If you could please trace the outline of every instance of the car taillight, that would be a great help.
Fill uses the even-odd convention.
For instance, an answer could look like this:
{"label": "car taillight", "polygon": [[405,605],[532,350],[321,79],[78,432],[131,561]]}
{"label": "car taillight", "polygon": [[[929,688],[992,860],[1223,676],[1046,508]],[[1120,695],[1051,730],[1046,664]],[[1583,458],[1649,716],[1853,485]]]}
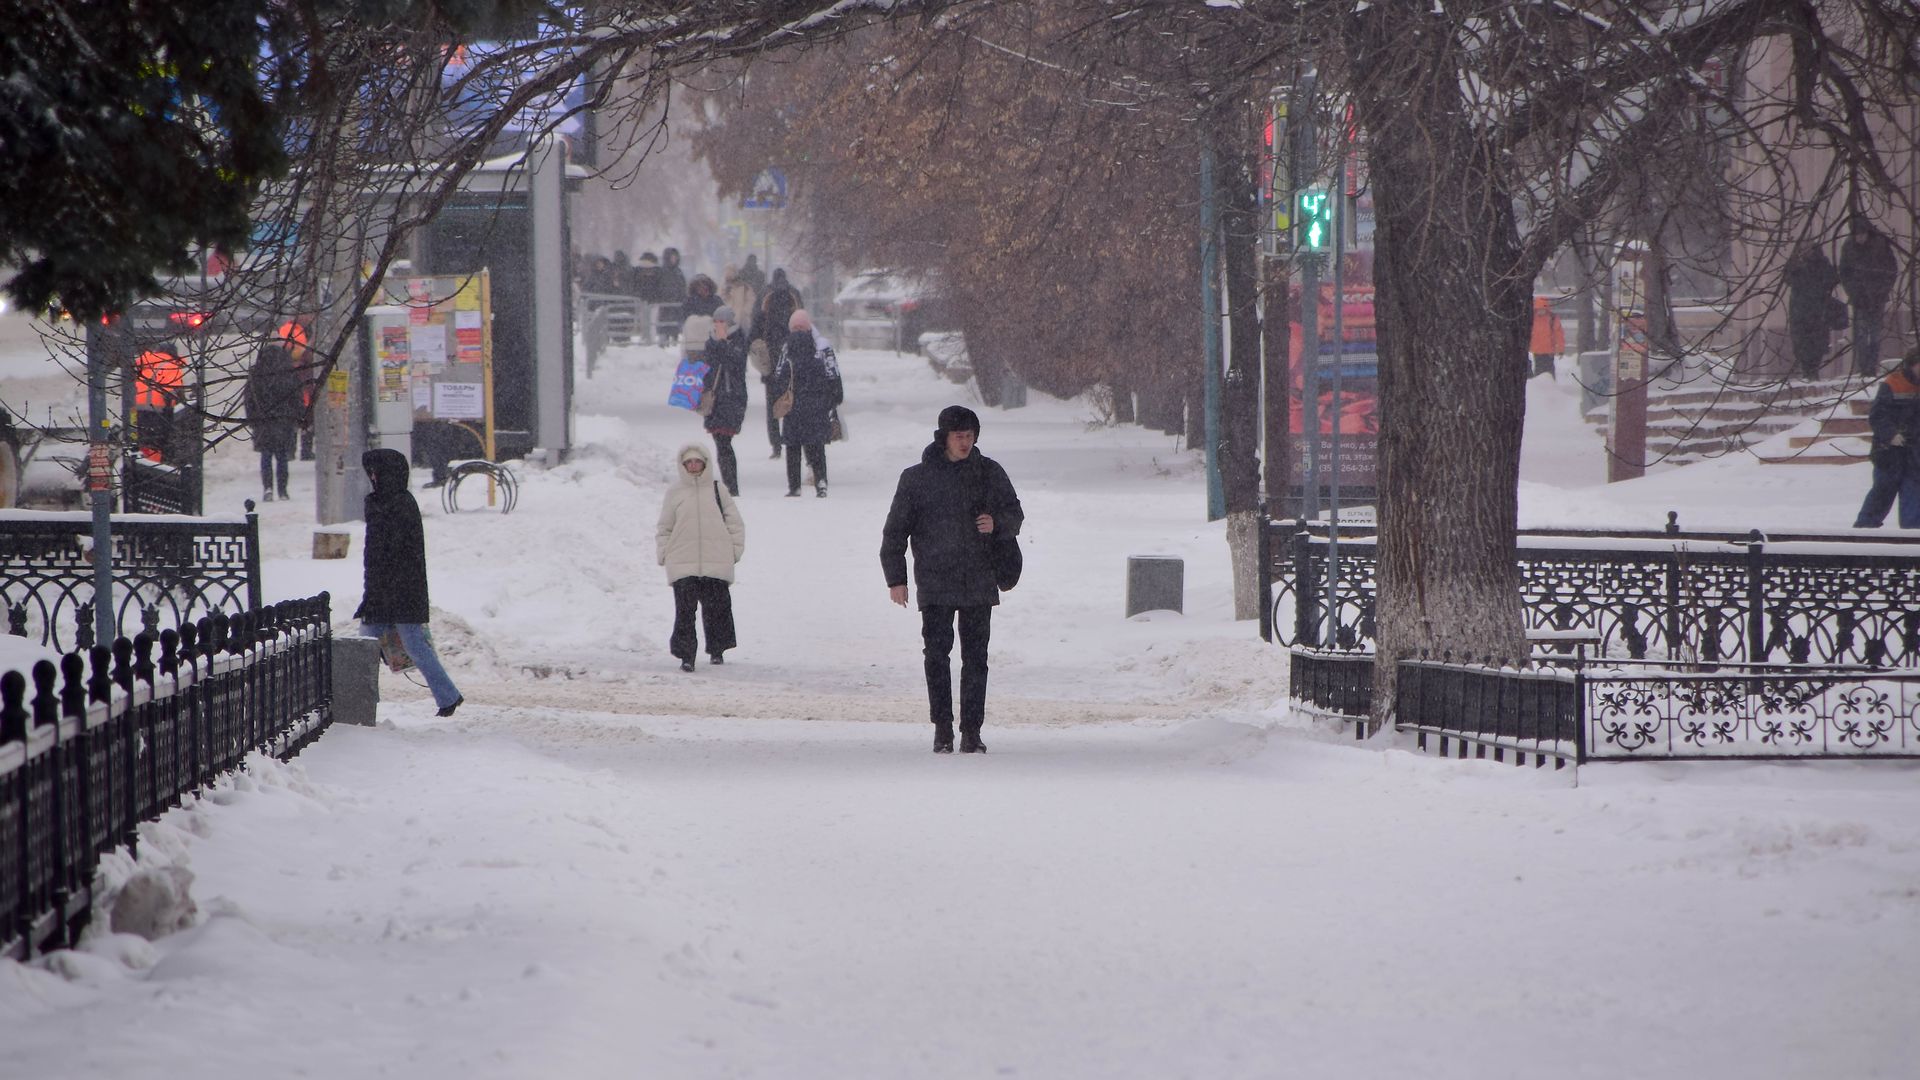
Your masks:
{"label": "car taillight", "polygon": [[175,326],[188,331],[197,330],[207,322],[209,315],[203,312],[177,311],[169,313],[169,319]]}

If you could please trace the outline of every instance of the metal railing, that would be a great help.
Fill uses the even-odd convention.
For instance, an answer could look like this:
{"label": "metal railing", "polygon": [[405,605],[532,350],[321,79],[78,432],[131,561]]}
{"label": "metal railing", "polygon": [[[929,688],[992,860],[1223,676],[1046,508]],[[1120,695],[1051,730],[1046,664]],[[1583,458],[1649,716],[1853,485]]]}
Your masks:
{"label": "metal railing", "polygon": [[259,750],[289,759],[331,723],[331,614],[328,594],[231,616],[215,615],[179,627],[64,656],[59,664],[42,660],[29,673],[0,673],[0,954],[23,960],[36,951],[73,944],[93,907],[93,878],[101,856],[136,840],[136,829]]}
{"label": "metal railing", "polygon": [[[1920,536],[1878,533],[1793,534],[1682,532],[1671,513],[1666,531],[1526,530],[1516,538],[1526,630],[1532,631],[1585,630],[1598,640],[1598,655],[1709,663],[1728,662],[1920,667]],[[1343,528],[1338,544],[1338,588],[1330,599],[1326,594],[1328,543],[1323,527],[1269,520],[1262,534],[1262,636],[1286,644],[1370,650],[1375,639],[1376,537]]]}
{"label": "metal railing", "polygon": [[[1425,659],[1400,661],[1395,667],[1394,728],[1415,734],[1417,748],[1449,756],[1471,756],[1538,766],[1649,760],[1776,760],[1920,757],[1920,671],[1839,665],[1676,664],[1662,661],[1576,660],[1565,666],[1513,667]],[[1292,700],[1310,712],[1352,724],[1364,736],[1372,707],[1372,654],[1291,648]]]}
{"label": "metal railing", "polygon": [[[139,516],[116,516],[112,519],[115,619],[122,634],[182,626],[214,611],[258,608],[261,595],[257,515],[249,514],[239,520],[206,519],[172,520]],[[95,644],[91,521],[85,513],[0,511],[0,606],[6,618],[5,632],[60,649],[89,648]]]}

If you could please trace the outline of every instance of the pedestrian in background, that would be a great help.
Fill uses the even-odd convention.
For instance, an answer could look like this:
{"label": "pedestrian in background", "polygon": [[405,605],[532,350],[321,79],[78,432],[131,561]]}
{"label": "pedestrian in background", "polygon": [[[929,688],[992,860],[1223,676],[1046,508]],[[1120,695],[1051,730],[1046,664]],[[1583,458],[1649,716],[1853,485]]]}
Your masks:
{"label": "pedestrian in background", "polygon": [[1807,380],[1817,379],[1829,348],[1831,331],[1835,328],[1836,304],[1842,317],[1845,309],[1832,294],[1839,277],[1829,259],[1817,244],[1809,243],[1801,246],[1788,261],[1783,271],[1787,294],[1787,321],[1796,370]]}
{"label": "pedestrian in background", "polygon": [[714,440],[720,476],[730,494],[737,497],[740,493],[737,460],[732,445],[732,438],[742,430],[747,409],[747,345],[744,332],[736,326],[737,314],[731,306],[722,306],[713,311],[711,335],[703,356],[709,367],[704,379],[702,404],[711,394],[712,404],[702,424]]}
{"label": "pedestrian in background", "polygon": [[408,489],[409,467],[406,457],[390,447],[364,452],[361,462],[372,487],[364,502],[365,540],[363,544],[363,599],[352,616],[362,621],[362,634],[378,638],[393,632],[426,681],[442,717],[452,716],[464,699],[441,664],[428,633],[429,603],[423,526],[417,503]]}
{"label": "pedestrian in background", "polygon": [[698,608],[710,662],[724,664],[723,654],[737,645],[729,590],[745,545],[745,527],[736,502],[714,478],[706,449],[692,443],[678,452],[679,475],[664,497],[656,532],[657,557],[674,592],[675,620],[668,647],[684,672],[693,673],[699,643],[695,633],[695,615]]}
{"label": "pedestrian in background", "polygon": [[782,357],[792,315],[804,305],[799,293],[787,280],[784,269],[775,269],[772,279],[760,293],[759,305],[749,332],[750,346],[753,341],[763,342],[764,361],[756,357],[755,366],[762,371],[763,385],[766,389],[768,435],[772,449],[771,458],[780,458],[784,449],[779,419],[772,414],[773,404],[780,394],[773,390],[773,371]]}
{"label": "pedestrian in background", "polygon": [[1898,274],[1898,263],[1891,241],[1863,215],[1856,215],[1852,220],[1849,238],[1842,245],[1838,270],[1839,283],[1844,287],[1850,304],[1855,373],[1862,376],[1879,376],[1881,368],[1881,350],[1885,308],[1892,294]]}
{"label": "pedestrian in background", "polygon": [[722,302],[715,284],[711,278],[704,274],[696,274],[689,283],[683,305],[683,317],[700,316],[711,316]]}
{"label": "pedestrian in background", "polygon": [[247,377],[244,392],[244,402],[249,433],[258,456],[263,503],[288,498],[289,458],[296,451],[300,418],[303,412],[301,378],[289,350],[269,343],[260,349]]}
{"label": "pedestrian in background", "polygon": [[782,353],[768,386],[776,398],[792,390],[792,405],[782,421],[789,489],[787,497],[800,496],[802,454],[813,473],[816,497],[826,498],[828,490],[825,444],[832,440],[833,412],[844,401],[843,386],[834,351],[827,340],[817,334],[807,311],[799,309],[792,314]]}
{"label": "pedestrian in background", "polygon": [[1562,321],[1552,308],[1552,300],[1547,297],[1535,297],[1529,349],[1532,356],[1532,364],[1529,377],[1544,373],[1556,378],[1555,358],[1566,350],[1566,339]]}
{"label": "pedestrian in background", "polygon": [[981,733],[984,720],[992,610],[999,602],[999,579],[995,569],[994,533],[1017,536],[1024,523],[1024,510],[1004,468],[978,451],[979,417],[965,406],[951,405],[940,412],[933,442],[923,450],[920,462],[902,472],[884,527],[880,558],[891,601],[904,607],[909,599],[907,551],[913,551],[913,580],[922,621],[923,655],[936,754],[953,752],[954,714],[950,660],[957,619],[962,660],[960,703],[961,753],[986,752]]}
{"label": "pedestrian in background", "polygon": [[1881,381],[1868,415],[1872,438],[1873,481],[1854,524],[1855,528],[1879,528],[1897,499],[1899,528],[1920,530],[1920,345],[1907,351],[1900,365]]}

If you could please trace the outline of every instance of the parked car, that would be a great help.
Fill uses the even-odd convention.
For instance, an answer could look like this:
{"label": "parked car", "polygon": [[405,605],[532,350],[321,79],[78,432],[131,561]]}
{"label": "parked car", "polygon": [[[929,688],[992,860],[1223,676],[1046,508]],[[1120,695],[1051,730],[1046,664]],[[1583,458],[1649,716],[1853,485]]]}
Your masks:
{"label": "parked car", "polygon": [[838,330],[836,344],[843,349],[885,349],[901,353],[910,348],[915,339],[908,331],[911,314],[923,301],[927,291],[919,284],[885,270],[871,269],[857,272],[833,299]]}

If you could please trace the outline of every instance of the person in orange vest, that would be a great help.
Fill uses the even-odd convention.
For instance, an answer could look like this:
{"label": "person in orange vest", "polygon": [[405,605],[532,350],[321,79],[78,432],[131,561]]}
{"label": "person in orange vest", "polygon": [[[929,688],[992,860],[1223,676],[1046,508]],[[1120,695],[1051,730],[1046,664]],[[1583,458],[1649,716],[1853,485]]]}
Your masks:
{"label": "person in orange vest", "polygon": [[135,416],[138,445],[142,456],[155,463],[164,462],[169,455],[174,425],[174,410],[183,399],[185,366],[169,344],[162,344],[141,353],[136,360]]}
{"label": "person in orange vest", "polygon": [[1556,378],[1555,357],[1566,350],[1564,327],[1559,317],[1552,309],[1552,300],[1547,297],[1535,297],[1529,348],[1533,358],[1528,377],[1544,373]]}
{"label": "person in orange vest", "polygon": [[317,393],[318,379],[313,366],[308,331],[301,320],[291,319],[279,325],[275,333],[275,343],[284,348],[300,380],[300,414],[298,420],[298,459],[304,461],[314,460],[312,423],[312,408]]}
{"label": "person in orange vest", "polygon": [[1900,529],[1920,529],[1920,346],[1914,346],[1904,356],[1900,365],[1882,380],[1870,408],[1872,484],[1854,523],[1854,528],[1879,528],[1898,499]]}

